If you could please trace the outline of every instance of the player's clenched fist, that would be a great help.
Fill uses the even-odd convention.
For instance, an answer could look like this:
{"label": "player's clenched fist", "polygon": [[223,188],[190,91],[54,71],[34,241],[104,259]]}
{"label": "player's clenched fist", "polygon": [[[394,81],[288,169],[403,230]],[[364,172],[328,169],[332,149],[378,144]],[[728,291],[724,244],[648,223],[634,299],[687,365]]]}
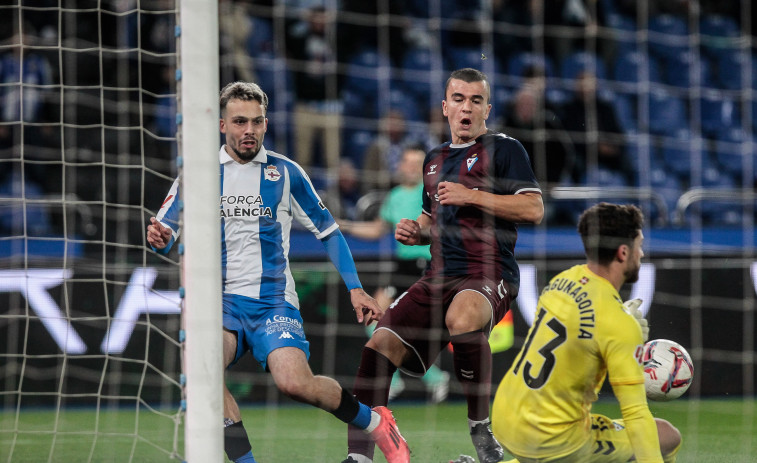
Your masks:
{"label": "player's clenched fist", "polygon": [[155,217],[151,217],[150,220],[151,224],[147,228],[147,241],[154,249],[162,249],[166,247],[171,238],[171,229],[163,226]]}
{"label": "player's clenched fist", "polygon": [[395,234],[395,239],[399,242],[406,245],[416,245],[420,243],[421,239],[421,225],[415,220],[404,218],[396,225]]}
{"label": "player's clenched fist", "polygon": [[459,183],[444,181],[438,184],[437,191],[440,204],[444,205],[463,206],[470,204],[470,197],[472,190]]}

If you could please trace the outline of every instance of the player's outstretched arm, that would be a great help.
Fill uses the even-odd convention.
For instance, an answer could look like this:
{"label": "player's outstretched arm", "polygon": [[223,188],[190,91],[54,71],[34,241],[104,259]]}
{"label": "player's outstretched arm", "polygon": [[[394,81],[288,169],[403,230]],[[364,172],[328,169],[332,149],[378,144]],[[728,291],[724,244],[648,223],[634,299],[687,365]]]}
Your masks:
{"label": "player's outstretched arm", "polygon": [[172,235],[171,229],[162,225],[155,217],[150,217],[150,224],[147,228],[147,241],[154,249],[159,250],[165,249],[171,239]]}
{"label": "player's outstretched arm", "polygon": [[529,223],[540,224],[544,214],[544,207],[541,194],[534,192],[529,192],[513,195],[500,195],[478,190],[472,190],[458,183],[444,181],[439,183],[437,192],[439,197],[439,201],[441,205],[470,206],[477,207],[485,212],[515,223]]}

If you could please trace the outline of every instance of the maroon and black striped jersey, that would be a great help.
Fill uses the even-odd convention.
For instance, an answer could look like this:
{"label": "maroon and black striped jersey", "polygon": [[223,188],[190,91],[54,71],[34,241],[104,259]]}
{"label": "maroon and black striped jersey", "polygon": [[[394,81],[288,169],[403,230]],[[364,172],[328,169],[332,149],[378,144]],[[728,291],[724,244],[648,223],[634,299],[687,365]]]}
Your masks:
{"label": "maroon and black striped jersey", "polygon": [[519,285],[519,271],[514,252],[517,236],[517,224],[486,213],[477,207],[441,205],[438,200],[437,187],[440,182],[447,181],[459,183],[467,187],[499,195],[511,195],[529,192],[541,193],[540,187],[532,170],[528,155],[519,141],[503,134],[490,131],[467,144],[455,145],[448,142],[435,148],[428,153],[424,162],[423,212],[432,218],[431,236],[432,240],[431,248],[432,260],[426,274],[447,276],[470,275],[483,275],[495,281],[505,279],[516,293]]}

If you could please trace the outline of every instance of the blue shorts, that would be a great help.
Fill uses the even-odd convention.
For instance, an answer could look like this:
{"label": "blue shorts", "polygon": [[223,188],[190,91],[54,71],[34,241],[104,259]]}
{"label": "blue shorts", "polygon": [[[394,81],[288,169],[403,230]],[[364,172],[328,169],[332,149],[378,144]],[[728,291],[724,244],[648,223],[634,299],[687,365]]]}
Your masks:
{"label": "blue shorts", "polygon": [[303,327],[303,322],[299,311],[285,302],[268,303],[264,301],[233,294],[223,294],[223,327],[227,330],[237,333],[237,350],[231,365],[235,364],[248,349],[265,370],[267,367],[267,356],[274,350],[281,347],[289,346],[301,349],[309,360],[309,343],[306,339]]}

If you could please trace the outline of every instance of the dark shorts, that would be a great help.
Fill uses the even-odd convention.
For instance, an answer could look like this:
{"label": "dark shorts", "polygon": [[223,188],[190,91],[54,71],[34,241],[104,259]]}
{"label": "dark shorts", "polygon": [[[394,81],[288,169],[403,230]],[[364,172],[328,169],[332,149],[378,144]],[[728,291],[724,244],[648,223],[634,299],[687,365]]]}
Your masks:
{"label": "dark shorts", "polygon": [[474,291],[485,297],[489,303],[492,311],[491,322],[483,329],[487,336],[495,325],[502,319],[509,308],[512,298],[509,284],[503,280],[496,282],[481,276],[466,276],[452,277],[423,277],[397,298],[377,325],[376,330],[388,330],[400,339],[412,354],[401,367],[403,371],[415,375],[423,375],[450,341],[450,334],[445,323],[446,313],[455,296],[464,291]]}

